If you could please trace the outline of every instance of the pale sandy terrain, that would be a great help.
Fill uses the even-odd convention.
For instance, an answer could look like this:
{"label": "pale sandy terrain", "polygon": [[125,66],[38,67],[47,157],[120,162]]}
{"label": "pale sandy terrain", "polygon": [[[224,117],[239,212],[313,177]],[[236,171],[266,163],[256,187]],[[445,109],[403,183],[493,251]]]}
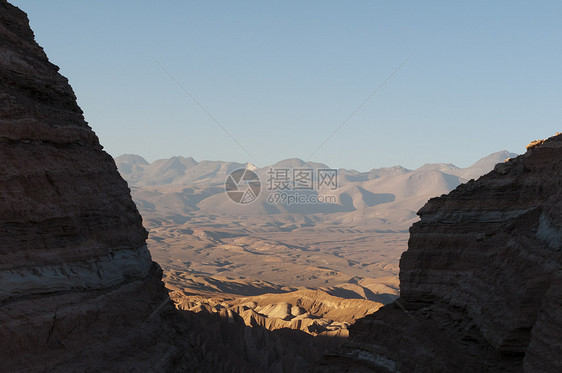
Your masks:
{"label": "pale sandy terrain", "polygon": [[[212,225],[190,221],[181,225],[173,224],[150,228],[149,246],[154,258],[167,270],[176,270],[170,273],[170,282],[178,273],[185,272],[195,275],[224,276],[248,281],[259,280],[290,288],[305,287],[313,288],[331,286],[357,281],[363,278],[397,277],[399,255],[406,247],[408,235],[406,232],[387,232],[338,226],[325,225],[281,230],[274,226],[268,226],[270,218],[260,218],[261,224],[246,220],[242,222],[222,218],[215,218],[216,224]],[[396,288],[384,287],[385,292],[396,294]],[[274,220],[279,223],[279,217]]]}

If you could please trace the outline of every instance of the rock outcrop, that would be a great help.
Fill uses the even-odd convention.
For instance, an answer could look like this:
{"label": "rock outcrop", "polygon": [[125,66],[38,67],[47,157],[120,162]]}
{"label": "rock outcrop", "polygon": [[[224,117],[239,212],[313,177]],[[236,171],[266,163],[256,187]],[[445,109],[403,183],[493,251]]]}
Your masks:
{"label": "rock outcrop", "polygon": [[532,143],[525,154],[497,165],[493,171],[477,180],[461,185],[449,194],[431,200],[418,212],[422,220],[411,227],[408,249],[402,256],[400,264],[401,295],[399,302],[382,308],[379,312],[358,321],[350,330],[351,340],[340,350],[329,356],[326,361],[332,364],[323,367],[324,371],[336,370],[350,364],[361,365],[365,371],[438,372],[512,371],[539,372],[562,372],[562,235],[562,133],[548,139]]}
{"label": "rock outcrop", "polygon": [[[321,356],[315,337],[298,330],[281,329],[272,331],[258,325],[249,328],[239,315],[209,312],[205,308],[194,312],[175,309],[162,280],[162,270],[152,259],[146,245],[147,234],[126,182],[120,177],[113,159],[104,152],[95,134],[85,121],[68,81],[58,73],[58,67],[49,62],[42,48],[36,44],[25,13],[4,1],[0,0],[0,372],[230,372],[300,372]],[[334,344],[333,337],[320,336],[326,340],[323,345]]]}
{"label": "rock outcrop", "polygon": [[377,311],[383,304],[363,299],[345,299],[330,295],[322,290],[302,289],[291,292],[272,294],[264,294],[248,297],[238,297],[230,300],[226,300],[219,297],[207,298],[197,295],[183,295],[178,292],[173,292],[172,297],[180,309],[197,313],[203,311],[219,314],[225,317],[239,316],[247,326],[258,326],[270,330],[286,329],[299,330],[314,336],[345,338],[348,334],[348,327],[357,319]]}
{"label": "rock outcrop", "polygon": [[97,137],[85,121],[68,81],[58,73],[58,67],[49,62],[42,48],[36,44],[25,13],[4,1],[0,2],[0,371],[138,371],[144,368],[170,370],[181,367],[181,343],[174,339],[181,332],[165,319],[179,317],[171,304],[161,279],[161,269],[152,260],[145,243],[147,235],[126,183],[120,176],[112,158],[103,151]]}

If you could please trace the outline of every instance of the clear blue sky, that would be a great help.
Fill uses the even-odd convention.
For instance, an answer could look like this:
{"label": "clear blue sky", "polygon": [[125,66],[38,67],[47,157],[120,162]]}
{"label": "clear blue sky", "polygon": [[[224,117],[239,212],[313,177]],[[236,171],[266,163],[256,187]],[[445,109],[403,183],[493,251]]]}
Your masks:
{"label": "clear blue sky", "polygon": [[[28,13],[36,38],[73,86],[85,115],[108,152],[115,156],[125,153],[140,154],[150,161],[175,155],[214,160],[248,161],[264,166],[289,157],[307,158],[410,54],[414,56],[311,159],[333,166],[362,170],[399,164],[412,169],[429,162],[450,162],[463,167],[488,154],[502,149],[522,153],[527,142],[562,131],[562,1],[431,1],[144,1],[10,0]],[[152,59],[151,55],[225,127],[255,159],[250,158]]]}

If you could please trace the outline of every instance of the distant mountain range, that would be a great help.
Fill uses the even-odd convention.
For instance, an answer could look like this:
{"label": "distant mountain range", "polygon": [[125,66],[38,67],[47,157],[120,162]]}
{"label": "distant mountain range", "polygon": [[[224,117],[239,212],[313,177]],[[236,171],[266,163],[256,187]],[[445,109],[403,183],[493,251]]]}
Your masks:
{"label": "distant mountain range", "polygon": [[[333,223],[376,226],[387,225],[406,227],[417,219],[416,212],[429,198],[447,193],[460,184],[479,177],[493,169],[496,164],[517,155],[504,150],[488,155],[467,168],[461,168],[449,163],[426,164],[415,170],[410,170],[400,166],[374,169],[364,172],[338,168],[338,186],[336,190],[321,191],[315,190],[299,192],[306,195],[325,194],[335,196],[336,200],[329,203],[301,204],[290,205],[266,201],[271,192],[265,190],[269,169],[330,169],[326,164],[307,162],[297,158],[287,159],[270,166],[258,168],[246,163],[215,161],[197,161],[190,157],[173,157],[148,163],[142,156],[127,154],[115,158],[119,171],[132,189],[133,196],[142,213],[154,212],[166,214],[180,214],[199,213],[230,216],[291,215],[317,215]],[[235,169],[253,169],[262,182],[262,192],[253,203],[245,205],[236,204],[225,194],[224,183],[229,173]]]}

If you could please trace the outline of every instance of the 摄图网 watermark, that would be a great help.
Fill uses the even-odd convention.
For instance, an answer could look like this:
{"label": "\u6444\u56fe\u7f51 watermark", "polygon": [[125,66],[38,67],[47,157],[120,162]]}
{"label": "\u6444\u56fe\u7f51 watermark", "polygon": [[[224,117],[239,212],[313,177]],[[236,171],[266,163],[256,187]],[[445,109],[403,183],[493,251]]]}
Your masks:
{"label": "\u6444\u56fe\u7f51 watermark", "polygon": [[259,173],[265,178],[265,201],[270,204],[294,205],[299,204],[337,204],[337,196],[329,193],[335,191],[338,187],[338,170],[326,168],[291,168],[271,167],[262,171],[250,168],[233,170],[227,177],[225,184],[225,190],[228,196],[233,202],[243,205],[251,203],[259,198],[263,188]]}

